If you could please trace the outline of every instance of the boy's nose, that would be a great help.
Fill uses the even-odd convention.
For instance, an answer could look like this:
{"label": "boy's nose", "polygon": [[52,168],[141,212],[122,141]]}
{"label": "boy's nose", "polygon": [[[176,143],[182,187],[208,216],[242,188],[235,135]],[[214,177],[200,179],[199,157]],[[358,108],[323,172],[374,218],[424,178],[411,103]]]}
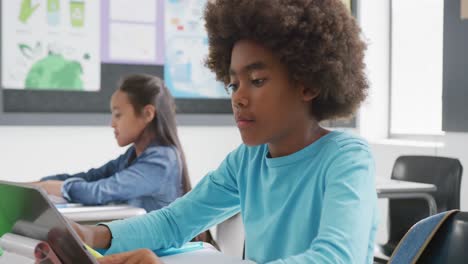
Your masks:
{"label": "boy's nose", "polygon": [[248,98],[246,89],[244,85],[239,85],[239,87],[236,92],[235,91],[232,95],[232,105],[237,108],[244,107],[246,107],[248,104]]}
{"label": "boy's nose", "polygon": [[240,98],[235,100],[234,99],[233,97],[232,103],[236,108],[240,108],[245,107],[248,105],[248,100],[244,97]]}

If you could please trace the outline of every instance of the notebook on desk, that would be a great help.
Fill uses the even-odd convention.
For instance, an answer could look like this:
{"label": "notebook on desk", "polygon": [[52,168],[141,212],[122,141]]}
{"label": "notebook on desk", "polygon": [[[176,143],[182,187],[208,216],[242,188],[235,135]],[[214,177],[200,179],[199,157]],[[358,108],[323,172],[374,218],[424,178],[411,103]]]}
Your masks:
{"label": "notebook on desk", "polygon": [[98,262],[86,251],[84,246],[78,236],[68,223],[64,217],[60,214],[44,192],[37,187],[4,181],[0,181],[0,237],[6,233],[13,232],[20,235],[47,242],[60,259],[62,263],[81,263],[85,264]]}

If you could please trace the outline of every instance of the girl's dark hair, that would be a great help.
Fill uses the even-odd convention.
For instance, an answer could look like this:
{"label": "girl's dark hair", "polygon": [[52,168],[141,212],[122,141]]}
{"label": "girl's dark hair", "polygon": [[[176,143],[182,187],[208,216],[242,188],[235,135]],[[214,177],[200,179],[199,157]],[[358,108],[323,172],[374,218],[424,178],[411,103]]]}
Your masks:
{"label": "girl's dark hair", "polygon": [[172,96],[162,80],[158,77],[146,74],[136,74],[127,76],[120,81],[119,90],[126,93],[136,113],[141,114],[145,105],[153,105],[156,109],[156,115],[147,128],[152,130],[156,135],[156,142],[161,145],[166,146],[175,146],[180,155],[182,167],[182,185],[184,194],[191,190],[191,186],[188,174],[185,156],[179,139],[177,129],[175,117],[175,102]]}
{"label": "girl's dark hair", "polygon": [[366,46],[360,35],[360,30],[356,22],[344,5],[341,0],[217,0],[208,2],[204,15],[208,34],[209,52],[206,62],[207,67],[216,74],[218,80],[228,83],[232,49],[238,40],[252,40],[269,48],[287,68],[291,79],[303,83],[306,88],[318,91],[319,95],[310,104],[311,113],[318,121],[343,117],[353,114],[367,95],[368,84],[364,71],[364,53]]}

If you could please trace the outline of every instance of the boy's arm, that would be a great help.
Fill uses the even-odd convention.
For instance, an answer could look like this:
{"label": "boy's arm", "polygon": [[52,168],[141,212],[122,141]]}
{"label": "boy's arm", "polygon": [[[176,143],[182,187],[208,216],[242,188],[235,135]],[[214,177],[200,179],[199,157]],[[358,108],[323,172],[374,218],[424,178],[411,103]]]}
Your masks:
{"label": "boy's arm", "polygon": [[111,246],[106,254],[110,254],[120,252],[127,251],[139,248],[149,248],[153,250],[174,247],[179,247],[203,231],[239,212],[240,208],[239,195],[236,177],[236,169],[235,162],[236,158],[233,158],[232,152],[217,170],[210,173],[201,180],[194,189],[168,206],[160,210],[157,210],[145,215],[123,220],[115,221],[107,224],[112,234],[112,239]]}
{"label": "boy's arm", "polygon": [[[212,182],[211,174],[209,174],[190,192],[183,197],[179,198],[169,206],[163,209],[154,211],[142,216],[138,216],[123,220],[119,220],[94,226],[81,225],[69,220],[69,222],[83,241],[94,248],[107,248],[112,247],[105,253],[109,254],[116,253],[142,248],[158,249],[181,245],[194,236],[214,224],[228,218],[239,210],[237,191],[225,189]],[[211,197],[210,194],[216,194],[215,197]]]}
{"label": "boy's arm", "polygon": [[317,236],[306,251],[294,256],[269,262],[269,264],[316,263],[371,263],[372,257],[367,255],[369,251],[369,243],[375,220],[376,197],[373,160],[369,152],[360,148],[355,149],[351,148],[344,154],[339,156],[331,163],[327,177],[320,226]]}
{"label": "boy's arm", "polygon": [[[109,229],[105,225],[89,226],[81,225],[69,220],[69,222],[72,226],[75,231],[84,243],[88,246],[93,248],[104,249],[109,247],[111,239],[111,234]],[[151,251],[147,249],[140,249],[136,250],[112,255],[99,258],[99,263],[143,263],[162,264],[161,260]]]}
{"label": "boy's arm", "polygon": [[139,248],[162,249],[172,247],[179,247],[203,231],[235,214],[239,211],[239,199],[237,191],[221,185],[214,180],[215,176],[213,174],[209,174],[190,192],[177,200],[167,207],[160,210],[157,210],[145,215],[119,221],[115,221],[107,224],[112,234],[112,241],[111,246],[108,252],[109,254],[131,250]]}

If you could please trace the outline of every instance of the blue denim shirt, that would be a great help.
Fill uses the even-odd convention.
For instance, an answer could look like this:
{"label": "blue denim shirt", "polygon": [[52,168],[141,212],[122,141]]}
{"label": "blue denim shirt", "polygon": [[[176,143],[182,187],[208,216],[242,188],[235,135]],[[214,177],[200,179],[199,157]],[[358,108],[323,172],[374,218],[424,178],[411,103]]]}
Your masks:
{"label": "blue denim shirt", "polygon": [[133,206],[143,208],[148,212],[154,210],[159,209],[167,205],[183,194],[180,157],[176,148],[171,146],[163,146],[152,144],[145,149],[143,153],[130,162],[129,159],[135,155],[135,148],[132,146],[122,155],[99,168],[91,169],[87,172],[78,173],[73,175],[67,174],[61,174],[42,178],[41,181],[50,180],[60,180],[64,181],[62,191],[63,197],[70,202],[74,202],[89,205],[99,205],[111,203],[126,203]]}

